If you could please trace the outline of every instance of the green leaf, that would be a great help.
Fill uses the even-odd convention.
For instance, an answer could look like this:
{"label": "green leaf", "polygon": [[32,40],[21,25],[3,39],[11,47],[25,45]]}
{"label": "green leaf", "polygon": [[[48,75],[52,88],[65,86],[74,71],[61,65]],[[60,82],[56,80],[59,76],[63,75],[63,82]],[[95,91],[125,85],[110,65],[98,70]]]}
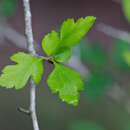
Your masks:
{"label": "green leaf", "polygon": [[47,81],[48,85],[53,93],[55,93],[59,92],[59,95],[60,99],[61,99],[69,104],[73,104],[74,106],[78,105],[79,96],[80,96],[78,92],[78,91],[83,90],[83,80],[81,76],[76,72],[65,66],[55,63],[55,67],[53,71],[49,76]]}
{"label": "green leaf", "polygon": [[0,79],[0,85],[7,88],[11,88],[15,87],[17,89],[23,88],[26,84],[30,76],[34,79],[34,83],[37,84],[40,82],[43,72],[43,67],[42,60],[41,58],[37,58],[30,55],[26,54],[22,52],[18,52],[20,53],[14,54],[11,58],[11,60],[17,63],[16,65],[9,65],[7,66],[2,70],[3,74],[1,74]]}
{"label": "green leaf", "polygon": [[62,47],[64,48],[59,48],[59,51],[58,49],[54,56],[54,60],[57,62],[64,62],[68,61],[71,57],[72,56],[72,52],[70,48],[68,47]]}
{"label": "green leaf", "polygon": [[126,17],[129,23],[130,23],[130,0],[123,0],[123,10]]}
{"label": "green leaf", "polygon": [[61,43],[62,41],[62,46],[74,46],[83,38],[93,25],[96,19],[95,17],[91,16],[86,16],[88,17],[78,19],[76,23],[75,23],[73,19],[69,19],[64,22],[61,27],[60,33]]}
{"label": "green leaf", "polygon": [[83,18],[78,19],[76,23],[75,24],[73,19],[69,19],[63,23],[60,32],[60,38],[56,31],[53,31],[47,35],[46,35],[42,41],[42,47],[45,52],[48,56],[53,55],[54,60],[58,62],[64,62],[69,60],[72,55],[71,49],[68,47],[76,45],[85,35],[89,30],[92,26],[93,25],[96,18],[91,16],[87,16],[89,17]]}
{"label": "green leaf", "polygon": [[60,43],[60,39],[57,32],[56,31],[52,31],[52,32],[45,36],[43,40],[42,41],[42,47],[46,54],[49,56],[55,52],[58,47]]}

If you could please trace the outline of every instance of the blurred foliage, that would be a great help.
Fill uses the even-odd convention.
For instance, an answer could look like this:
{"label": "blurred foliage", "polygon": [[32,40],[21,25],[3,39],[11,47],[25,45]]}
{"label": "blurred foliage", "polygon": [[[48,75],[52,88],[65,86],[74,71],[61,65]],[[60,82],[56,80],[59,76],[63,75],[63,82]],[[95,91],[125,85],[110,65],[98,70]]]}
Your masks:
{"label": "blurred foliage", "polygon": [[110,71],[110,69],[115,71],[130,72],[130,44],[124,41],[118,40],[113,43],[111,47],[111,52],[108,56],[105,51],[105,48],[102,47],[101,44],[95,43],[97,44],[93,43],[85,42],[85,40],[79,43],[78,47],[73,49],[74,54],[85,64],[89,65],[89,72],[87,75],[85,83],[85,92],[84,90],[85,96],[90,101],[97,101],[103,98],[101,97],[107,92],[108,88],[112,87],[115,81],[116,77],[113,76],[112,71]]}
{"label": "blurred foliage", "polygon": [[129,122],[125,125],[124,130],[130,130],[130,122]]}
{"label": "blurred foliage", "polygon": [[91,43],[93,44],[80,44],[80,56],[82,61],[87,63],[87,64],[91,65],[95,67],[104,67],[107,62],[106,54],[105,54],[104,50],[100,44],[96,43],[97,44]]}
{"label": "blurred foliage", "polygon": [[93,71],[95,72],[90,72],[87,76],[87,80],[85,85],[86,87],[85,94],[88,100],[97,100],[101,99],[101,97],[105,94],[103,93],[107,92],[107,89],[112,86],[112,85],[114,81],[112,75],[109,74],[105,72],[97,71]]}
{"label": "blurred foliage", "polygon": [[69,130],[106,130],[103,128],[99,125],[93,122],[89,121],[85,120],[87,121],[79,121],[75,122],[70,126]]}
{"label": "blurred foliage", "polygon": [[123,0],[123,5],[122,3],[124,13],[126,18],[127,18],[127,19],[130,24],[130,0]]}
{"label": "blurred foliage", "polygon": [[16,8],[16,0],[3,0],[1,1],[0,2],[0,16],[3,17],[7,17],[11,16],[14,12]]}
{"label": "blurred foliage", "polygon": [[[100,44],[96,44],[87,42],[85,40],[81,42],[80,42],[78,47],[73,49],[74,54],[85,64],[89,65],[88,68],[89,68],[89,72],[86,76],[85,87],[84,94],[87,100],[89,104],[88,103],[87,109],[89,109],[88,105],[95,104],[97,103],[100,104],[102,100],[105,100],[105,102],[107,102],[108,106],[108,110],[106,111],[107,115],[103,114],[106,117],[104,122],[108,122],[108,129],[112,130],[116,129],[121,130],[128,130],[130,129],[130,125],[126,125],[126,122],[128,122],[130,118],[128,113],[126,111],[121,113],[120,110],[122,109],[120,105],[115,103],[115,101],[109,108],[110,104],[106,101],[107,100],[102,98],[104,95],[110,87],[115,87],[112,85],[114,85],[116,77],[112,74],[114,70],[116,72],[122,71],[123,72],[128,72],[129,75],[130,69],[130,44],[124,41],[122,41],[118,40],[113,43],[111,47],[111,52],[109,52],[109,55],[106,55],[106,50]],[[76,122],[71,126],[69,130],[96,130],[101,129],[93,126],[94,125],[89,125],[83,121],[80,121],[80,123]],[[105,108],[101,105],[100,111],[97,107],[97,105],[92,105],[90,108],[95,110],[97,108],[99,114],[97,120],[101,120],[98,118],[102,116],[101,112],[102,113],[103,112]],[[95,113],[91,113],[89,119],[92,115],[95,120],[96,115]],[[114,104],[116,104],[117,108],[113,108]],[[100,102],[94,102],[94,103],[91,101],[99,101],[100,99]],[[121,120],[125,117],[127,119],[123,120]],[[113,117],[111,114],[109,113],[113,113]],[[89,116],[89,113],[86,114]],[[127,118],[126,114],[127,115],[129,116]],[[92,108],[95,106],[96,108]],[[103,105],[105,104],[104,102]]]}
{"label": "blurred foliage", "polygon": [[108,60],[105,52],[105,48],[104,48],[98,43],[89,43],[88,41],[84,40],[83,40],[76,46],[78,47],[73,47],[72,50],[74,55],[78,57],[83,63],[90,65],[96,68],[100,68],[104,67],[107,63],[107,59]]}
{"label": "blurred foliage", "polygon": [[113,42],[111,57],[111,62],[116,69],[124,71],[130,71],[130,67],[129,66],[126,62],[124,57],[124,53],[130,51],[130,44],[124,41],[121,41],[120,40],[116,41],[114,44]]}
{"label": "blurred foliage", "polygon": [[130,66],[130,51],[127,52],[127,50],[124,54],[124,58],[127,64]]}
{"label": "blurred foliage", "polygon": [[91,43],[83,41],[81,43],[80,41],[78,48],[75,48],[75,50],[73,50],[74,54],[78,55],[78,56],[82,62],[88,65],[90,65],[89,72],[87,75],[85,83],[85,88],[84,92],[85,96],[89,101],[100,100],[109,87],[111,87],[112,86],[114,82],[114,78],[113,78],[112,74],[110,74],[106,71],[108,59],[109,59],[106,54],[105,51],[105,47],[103,50],[103,47],[99,44]]}

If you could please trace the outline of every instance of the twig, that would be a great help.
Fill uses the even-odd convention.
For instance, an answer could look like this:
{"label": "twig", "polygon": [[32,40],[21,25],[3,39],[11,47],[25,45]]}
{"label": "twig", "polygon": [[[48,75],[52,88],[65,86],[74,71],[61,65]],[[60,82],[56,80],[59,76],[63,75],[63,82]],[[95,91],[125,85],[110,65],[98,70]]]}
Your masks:
{"label": "twig", "polygon": [[21,107],[18,107],[17,109],[18,111],[23,113],[27,115],[30,115],[32,113],[30,111],[25,109]]}
{"label": "twig", "polygon": [[[32,30],[31,15],[30,5],[30,1],[28,0],[23,0],[24,9],[25,21],[25,33],[27,41],[27,47],[30,54],[35,56],[36,55],[36,51],[35,51],[33,43],[34,43],[33,35]],[[36,104],[36,100],[35,102],[36,94],[36,87],[32,78],[30,80],[30,109],[33,126],[33,129],[35,130],[39,130],[39,129],[36,113],[36,108],[35,110]]]}

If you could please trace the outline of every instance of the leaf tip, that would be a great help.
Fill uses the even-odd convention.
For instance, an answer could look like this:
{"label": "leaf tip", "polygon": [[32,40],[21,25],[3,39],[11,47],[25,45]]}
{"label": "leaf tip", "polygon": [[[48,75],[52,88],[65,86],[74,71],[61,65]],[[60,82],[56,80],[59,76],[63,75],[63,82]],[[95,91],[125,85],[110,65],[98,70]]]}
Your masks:
{"label": "leaf tip", "polygon": [[88,16],[84,18],[88,20],[89,18],[89,21],[94,22],[96,21],[96,17],[94,16]]}

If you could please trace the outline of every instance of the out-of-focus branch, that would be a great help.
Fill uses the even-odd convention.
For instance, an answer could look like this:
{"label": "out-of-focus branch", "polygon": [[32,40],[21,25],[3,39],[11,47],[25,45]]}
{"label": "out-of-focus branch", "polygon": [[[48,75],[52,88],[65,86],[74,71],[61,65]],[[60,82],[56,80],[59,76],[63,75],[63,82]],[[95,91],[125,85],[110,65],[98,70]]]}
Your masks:
{"label": "out-of-focus branch", "polygon": [[85,65],[83,65],[83,64],[76,56],[72,56],[71,58],[66,64],[76,70],[81,74],[82,74],[82,75],[85,79],[87,74],[88,74],[88,70],[87,70]]}
{"label": "out-of-focus branch", "polygon": [[122,3],[122,0],[112,0],[112,1],[117,3],[120,4]]}
{"label": "out-of-focus branch", "polygon": [[24,36],[19,33],[10,26],[9,25],[6,21],[0,21],[0,36],[4,38],[5,39],[9,40],[10,41],[17,46],[18,46],[23,49],[27,48],[26,45],[26,40]]}
{"label": "out-of-focus branch", "polygon": [[117,29],[109,25],[103,23],[99,23],[99,25],[98,23],[96,27],[97,31],[102,32],[107,35],[114,38],[129,42],[130,44],[130,33],[127,32],[122,30]]}
{"label": "out-of-focus branch", "polygon": [[[24,36],[18,32],[9,25],[10,24],[6,22],[8,21],[2,20],[0,18],[0,44],[4,44],[4,39],[6,39],[12,42],[12,44],[13,44],[22,49],[27,49],[26,39],[25,36]],[[39,50],[40,48],[39,44],[38,44],[35,42],[34,41],[34,46],[36,50]]]}
{"label": "out-of-focus branch", "polygon": [[130,114],[130,97],[127,93],[123,88],[120,88],[122,87],[117,84],[116,84],[111,88],[110,88],[107,94],[108,98],[109,96],[110,98],[118,103],[123,105],[126,111]]}

